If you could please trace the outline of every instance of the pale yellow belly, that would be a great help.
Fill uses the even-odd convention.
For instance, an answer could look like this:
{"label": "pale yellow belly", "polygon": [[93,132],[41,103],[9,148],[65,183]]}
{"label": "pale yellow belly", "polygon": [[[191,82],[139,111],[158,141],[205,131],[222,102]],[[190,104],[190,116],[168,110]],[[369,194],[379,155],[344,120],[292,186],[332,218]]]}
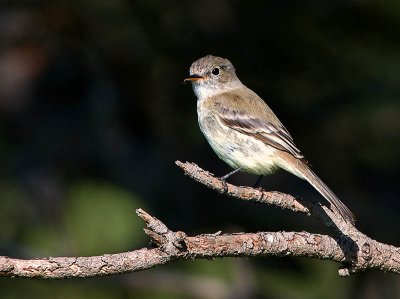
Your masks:
{"label": "pale yellow belly", "polygon": [[199,114],[199,120],[200,128],[211,146],[215,152],[222,160],[235,169],[240,168],[244,171],[259,175],[265,175],[271,173],[278,167],[275,154],[276,149],[250,136],[232,129],[222,124],[215,118],[211,116],[202,117]]}

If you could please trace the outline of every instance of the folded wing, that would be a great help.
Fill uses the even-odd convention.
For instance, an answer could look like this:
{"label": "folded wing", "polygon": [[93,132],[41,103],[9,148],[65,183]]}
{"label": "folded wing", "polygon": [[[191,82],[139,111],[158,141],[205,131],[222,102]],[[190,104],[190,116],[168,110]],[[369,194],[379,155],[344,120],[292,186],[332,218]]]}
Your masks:
{"label": "folded wing", "polygon": [[258,118],[245,115],[240,111],[236,111],[232,109],[221,107],[219,117],[222,123],[235,130],[253,137],[273,147],[291,154],[296,158],[307,164],[308,162],[294,143],[293,139],[285,127],[281,124],[276,125]]}

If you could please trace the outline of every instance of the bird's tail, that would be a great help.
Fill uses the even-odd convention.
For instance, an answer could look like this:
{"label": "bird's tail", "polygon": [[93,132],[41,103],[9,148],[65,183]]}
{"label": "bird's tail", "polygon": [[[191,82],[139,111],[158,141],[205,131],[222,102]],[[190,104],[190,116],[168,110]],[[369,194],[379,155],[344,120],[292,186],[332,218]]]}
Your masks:
{"label": "bird's tail", "polygon": [[299,161],[303,165],[297,169],[301,173],[301,177],[306,180],[331,204],[331,207],[339,213],[343,219],[355,225],[355,217],[353,213],[347,208],[345,204],[341,202],[338,198],[322,180],[306,165]]}

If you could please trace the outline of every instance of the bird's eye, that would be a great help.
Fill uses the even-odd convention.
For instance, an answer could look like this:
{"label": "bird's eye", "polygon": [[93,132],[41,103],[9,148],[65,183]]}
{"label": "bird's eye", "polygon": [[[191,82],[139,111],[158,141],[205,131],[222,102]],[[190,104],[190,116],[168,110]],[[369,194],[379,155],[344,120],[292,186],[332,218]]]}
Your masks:
{"label": "bird's eye", "polygon": [[221,70],[217,67],[212,70],[212,74],[216,76],[219,75],[220,71]]}

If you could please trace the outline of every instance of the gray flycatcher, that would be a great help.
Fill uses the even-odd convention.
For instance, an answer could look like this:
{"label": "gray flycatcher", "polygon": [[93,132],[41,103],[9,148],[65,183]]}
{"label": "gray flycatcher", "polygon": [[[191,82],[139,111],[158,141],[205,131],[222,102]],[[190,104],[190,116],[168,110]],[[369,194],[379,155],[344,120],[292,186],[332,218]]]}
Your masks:
{"label": "gray flycatcher", "polygon": [[219,157],[235,170],[222,178],[224,180],[229,176],[239,170],[258,175],[268,175],[279,167],[307,181],[330,203],[332,208],[338,212],[344,220],[354,224],[355,218],[353,214],[311,169],[307,161],[295,144],[292,137],[274,113],[258,95],[243,84],[238,78],[231,62],[223,58],[209,55],[195,61],[190,68],[190,75],[184,82],[191,82],[197,98],[197,109],[199,126],[212,148]]}

